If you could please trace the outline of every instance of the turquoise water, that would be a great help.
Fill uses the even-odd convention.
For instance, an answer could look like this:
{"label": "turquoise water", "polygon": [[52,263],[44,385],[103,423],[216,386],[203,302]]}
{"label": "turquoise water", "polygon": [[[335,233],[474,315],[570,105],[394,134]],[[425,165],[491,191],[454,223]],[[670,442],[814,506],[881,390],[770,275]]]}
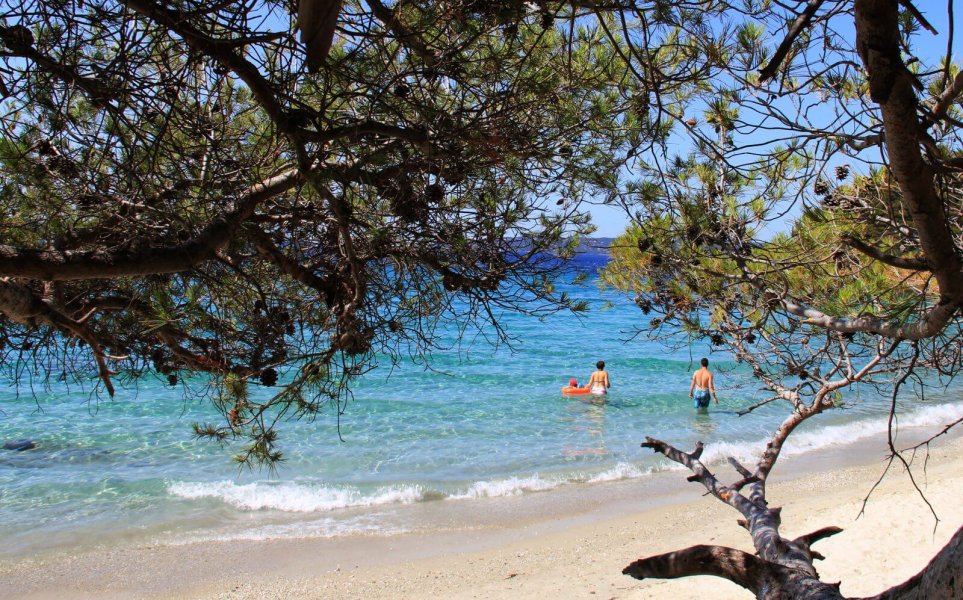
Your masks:
{"label": "turquoise water", "polygon": [[[311,422],[284,423],[281,442],[288,458],[275,473],[239,471],[231,460],[231,450],[192,438],[190,422],[211,420],[215,412],[203,402],[186,402],[161,380],[142,380],[133,388],[121,389],[113,401],[92,402],[87,391],[60,387],[32,393],[7,387],[0,391],[0,441],[28,438],[38,443],[32,451],[0,451],[0,557],[22,556],[43,550],[112,543],[120,539],[162,541],[274,537],[296,535],[388,534],[411,529],[402,507],[437,502],[476,502],[480,499],[646,476],[670,466],[638,446],[644,435],[657,436],[688,449],[699,439],[707,443],[706,460],[713,462],[731,454],[749,461],[787,411],[777,404],[739,418],[734,411],[751,403],[761,392],[721,354],[711,354],[722,404],[707,415],[694,415],[687,393],[690,374],[706,347],[667,350],[640,337],[627,342],[636,328],[648,321],[631,302],[614,293],[601,291],[591,281],[561,286],[572,295],[589,301],[592,311],[582,318],[564,314],[543,320],[508,313],[501,320],[514,339],[514,348],[491,348],[483,339],[467,340],[459,350],[435,355],[431,371],[412,364],[372,372],[356,384],[354,397],[340,418],[330,410]],[[885,402],[868,397],[851,402],[851,408],[806,424],[786,453],[801,453],[883,431]],[[562,397],[558,391],[572,376],[584,383],[599,358],[606,361],[613,387],[604,404]],[[963,415],[958,394],[933,394],[903,417],[904,425],[935,425]],[[272,390],[258,387],[252,393],[268,395]]]}

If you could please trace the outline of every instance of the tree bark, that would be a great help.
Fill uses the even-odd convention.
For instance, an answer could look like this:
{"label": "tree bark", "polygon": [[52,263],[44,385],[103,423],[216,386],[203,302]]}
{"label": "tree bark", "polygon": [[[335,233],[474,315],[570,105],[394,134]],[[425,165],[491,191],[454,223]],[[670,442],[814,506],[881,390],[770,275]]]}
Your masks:
{"label": "tree bark", "polygon": [[311,72],[317,72],[323,64],[331,47],[341,7],[341,0],[300,0],[298,4],[298,27],[301,33],[300,40],[306,47],[307,63]]}
{"label": "tree bark", "polygon": [[[693,473],[689,480],[701,483],[711,494],[738,510],[745,518],[741,523],[750,533],[758,556],[752,556],[735,549],[712,546],[695,546],[676,552],[639,560],[629,566],[622,572],[639,579],[650,577],[675,578],[691,575],[714,575],[728,579],[752,591],[758,599],[804,598],[812,600],[842,600],[838,585],[822,582],[813,564],[814,554],[810,548],[811,544],[842,531],[837,528],[825,528],[793,540],[783,538],[779,533],[781,508],[769,507],[765,497],[765,478],[778,456],[782,440],[801,422],[818,411],[796,413],[787,419],[768,447],[771,452],[761,459],[754,474],[732,460],[743,479],[733,485],[723,485],[699,459],[704,447],[700,441],[692,453],[685,453],[662,441],[649,437],[641,444],[689,468]],[[748,497],[740,492],[739,487],[749,484],[750,492]]]}
{"label": "tree bark", "polygon": [[880,105],[890,169],[899,184],[903,204],[912,217],[924,255],[938,282],[941,296],[940,304],[959,306],[963,297],[963,278],[960,259],[948,227],[943,202],[936,190],[933,170],[923,158],[920,146],[921,130],[918,114],[918,99],[913,85],[914,80],[901,57],[898,4],[892,0],[855,0],[856,46],[867,71],[871,98]]}

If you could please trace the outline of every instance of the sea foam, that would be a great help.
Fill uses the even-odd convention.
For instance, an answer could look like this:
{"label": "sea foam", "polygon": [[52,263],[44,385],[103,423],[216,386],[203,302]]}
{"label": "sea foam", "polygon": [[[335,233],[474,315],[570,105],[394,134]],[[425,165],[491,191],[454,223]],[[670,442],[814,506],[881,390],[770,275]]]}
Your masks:
{"label": "sea foam", "polygon": [[620,462],[613,467],[590,477],[586,480],[590,483],[599,483],[604,482],[638,478],[653,473],[653,468],[644,469],[634,464],[624,462]]}
{"label": "sea foam", "polygon": [[479,481],[472,484],[467,490],[453,493],[449,497],[453,499],[468,499],[488,497],[499,497],[515,495],[527,492],[550,490],[564,484],[566,480],[559,478],[543,478],[537,473],[527,477],[513,477],[490,481]]}
{"label": "sea foam", "polygon": [[212,529],[201,529],[188,534],[175,537],[159,537],[155,542],[174,546],[185,545],[209,541],[227,542],[236,541],[261,541],[279,539],[297,539],[332,538],[359,535],[376,535],[380,537],[394,536],[409,533],[411,529],[404,527],[387,525],[376,515],[365,515],[352,519],[327,518],[290,523],[259,526],[237,531],[228,531]]}
{"label": "sea foam", "polygon": [[[796,456],[826,448],[842,446],[884,434],[888,428],[888,420],[884,415],[868,418],[860,418],[834,425],[819,426],[818,421],[808,423],[816,427],[796,431],[789,437],[781,453],[783,457]],[[923,407],[898,416],[893,427],[897,433],[911,428],[925,430],[918,433],[927,437],[936,434],[947,424],[963,418],[963,404],[941,404]],[[718,463],[732,457],[746,464],[756,462],[765,448],[770,438],[759,438],[753,441],[714,443],[707,445],[701,459],[706,464]],[[897,447],[901,446],[897,436]]]}
{"label": "sea foam", "polygon": [[297,482],[235,484],[229,481],[210,482],[170,482],[167,487],[169,494],[186,499],[210,498],[219,500],[243,510],[273,509],[288,512],[320,512],[352,507],[366,507],[389,504],[406,504],[425,500],[426,492],[422,486],[414,485],[380,488],[370,494],[364,494],[358,489],[332,487],[321,484]]}

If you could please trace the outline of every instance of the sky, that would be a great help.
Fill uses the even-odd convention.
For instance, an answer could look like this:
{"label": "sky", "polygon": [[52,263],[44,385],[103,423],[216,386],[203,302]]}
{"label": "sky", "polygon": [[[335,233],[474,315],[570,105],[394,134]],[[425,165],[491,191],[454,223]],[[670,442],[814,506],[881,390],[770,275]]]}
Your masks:
{"label": "sky", "polygon": [[628,225],[629,221],[623,209],[610,206],[596,205],[591,208],[592,219],[598,229],[591,237],[616,237],[622,234]]}

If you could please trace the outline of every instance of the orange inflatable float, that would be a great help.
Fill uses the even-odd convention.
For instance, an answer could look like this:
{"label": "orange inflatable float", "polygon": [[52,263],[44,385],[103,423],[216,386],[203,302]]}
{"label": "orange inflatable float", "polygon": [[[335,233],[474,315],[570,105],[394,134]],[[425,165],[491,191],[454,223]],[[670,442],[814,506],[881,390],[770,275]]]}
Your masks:
{"label": "orange inflatable float", "polygon": [[577,387],[569,385],[561,388],[562,395],[566,396],[583,395],[587,395],[591,393],[590,387]]}

